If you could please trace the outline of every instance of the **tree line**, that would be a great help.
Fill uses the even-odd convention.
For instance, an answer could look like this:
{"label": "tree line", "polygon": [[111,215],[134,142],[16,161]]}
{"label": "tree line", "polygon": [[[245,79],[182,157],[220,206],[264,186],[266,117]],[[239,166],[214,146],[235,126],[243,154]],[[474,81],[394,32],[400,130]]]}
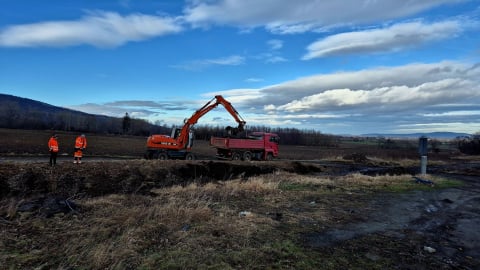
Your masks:
{"label": "tree line", "polygon": [[145,120],[132,118],[128,120],[128,126],[125,126],[125,117],[112,117],[100,115],[95,115],[58,107],[35,101],[6,95],[1,95],[0,105],[0,128],[44,130],[46,129],[68,131],[107,134],[125,134],[141,136],[147,136],[151,133],[160,132],[164,132],[166,128],[152,124]]}
{"label": "tree line", "polygon": [[462,153],[472,155],[480,155],[480,132],[477,132],[477,133],[470,137],[459,137],[455,139],[458,148]]}
{"label": "tree line", "polygon": [[[108,134],[119,134],[139,136],[148,136],[152,134],[170,134],[172,128],[180,126],[156,125],[142,119],[138,119],[131,117],[127,113],[122,117],[112,117],[99,115],[95,115],[51,106],[46,109],[42,107],[26,106],[17,102],[12,101],[8,102],[2,102],[0,109],[0,128],[22,129],[45,130],[45,129],[91,133]],[[282,144],[300,145],[333,146],[338,145],[338,139],[336,136],[324,134],[318,131],[312,130],[302,130],[294,128],[273,128],[265,126],[249,126],[247,130],[239,136],[245,136],[252,132],[258,131],[275,133],[279,135]],[[195,140],[209,140],[211,136],[224,136],[226,127],[222,126],[198,125],[194,127]]]}
{"label": "tree line", "polygon": [[[36,101],[4,94],[0,94],[0,128],[50,130],[55,130],[79,132],[105,134],[121,134],[139,136],[148,136],[152,134],[170,134],[172,128],[181,126],[155,124],[142,119],[131,118],[127,113],[123,116],[113,117],[89,114],[59,107]],[[258,131],[275,133],[279,135],[281,144],[332,147],[337,147],[340,143],[341,137],[323,133],[317,130],[309,129],[286,128],[262,126],[248,126],[247,130],[239,136],[246,136],[252,132]],[[467,154],[480,154],[480,134],[478,133],[471,137],[457,138],[456,143],[459,150]],[[195,140],[209,140],[211,136],[222,136],[226,134],[224,126],[196,125],[194,128]],[[378,148],[394,148],[398,147],[394,141],[389,139],[375,138],[379,143]],[[431,145],[432,149],[439,148],[437,143]]]}
{"label": "tree line", "polygon": [[[287,145],[300,145],[313,146],[336,147],[339,143],[339,137],[334,135],[324,134],[319,131],[311,129],[304,129],[302,130],[294,128],[286,128],[262,126],[254,126],[247,126],[246,131],[242,132],[237,135],[238,138],[247,137],[249,133],[256,132],[268,132],[277,134],[280,138],[280,143]],[[217,136],[221,137],[227,134],[224,126],[219,126],[199,125],[195,127],[195,139],[200,140],[209,140],[211,136]]]}

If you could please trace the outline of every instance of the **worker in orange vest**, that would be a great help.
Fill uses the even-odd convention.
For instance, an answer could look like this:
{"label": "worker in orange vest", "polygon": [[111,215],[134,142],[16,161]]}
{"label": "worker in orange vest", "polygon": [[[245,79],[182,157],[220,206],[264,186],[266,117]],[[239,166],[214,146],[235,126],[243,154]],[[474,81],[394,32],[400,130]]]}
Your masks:
{"label": "worker in orange vest", "polygon": [[56,164],[56,160],[59,149],[59,147],[56,134],[52,135],[48,142],[48,144],[50,155],[50,160],[49,162],[50,166],[55,166]]}
{"label": "worker in orange vest", "polygon": [[77,137],[75,141],[74,164],[80,164],[83,154],[84,149],[87,147],[87,142],[86,138],[84,134],[81,134],[83,135]]}

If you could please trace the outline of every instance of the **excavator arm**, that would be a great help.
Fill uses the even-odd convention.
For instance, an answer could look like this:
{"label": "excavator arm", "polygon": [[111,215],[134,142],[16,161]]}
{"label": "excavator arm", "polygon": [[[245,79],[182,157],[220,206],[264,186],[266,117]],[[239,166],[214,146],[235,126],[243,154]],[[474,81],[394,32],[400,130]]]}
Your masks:
{"label": "excavator arm", "polygon": [[238,124],[237,131],[243,131],[246,123],[243,119],[231,104],[231,103],[226,100],[220,95],[216,95],[216,96],[206,103],[203,107],[198,110],[187,120],[186,120],[184,125],[177,140],[179,140],[179,145],[184,145],[187,141],[190,128],[197,123],[198,120],[210,111],[215,108],[220,104],[224,106],[225,108],[232,116]]}
{"label": "excavator arm", "polygon": [[174,150],[179,150],[183,149],[188,148],[189,143],[189,136],[192,136],[190,130],[192,126],[196,124],[199,119],[207,113],[218,106],[220,104],[224,106],[225,108],[232,116],[238,124],[238,127],[233,130],[239,132],[243,131],[246,123],[243,119],[231,104],[231,103],[224,99],[221,95],[217,95],[208,102],[201,108],[196,111],[190,118],[185,120],[184,124],[177,137],[171,137],[163,135],[154,135],[150,136],[147,142],[147,146],[152,148],[156,148]]}
{"label": "excavator arm", "polygon": [[203,107],[196,111],[187,121],[185,125],[189,125],[189,126],[193,125],[204,115],[216,107],[220,104],[222,104],[225,108],[232,116],[238,124],[238,128],[243,130],[243,128],[246,123],[241,117],[239,114],[231,104],[231,103],[224,99],[221,95],[217,95],[203,106]]}

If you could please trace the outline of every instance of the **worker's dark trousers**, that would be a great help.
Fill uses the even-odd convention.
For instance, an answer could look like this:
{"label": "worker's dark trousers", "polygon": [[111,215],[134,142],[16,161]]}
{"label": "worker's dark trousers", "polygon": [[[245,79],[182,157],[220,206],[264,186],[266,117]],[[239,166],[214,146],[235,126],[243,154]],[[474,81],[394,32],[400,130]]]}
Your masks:
{"label": "worker's dark trousers", "polygon": [[51,151],[50,154],[50,166],[56,165],[57,152],[55,152]]}

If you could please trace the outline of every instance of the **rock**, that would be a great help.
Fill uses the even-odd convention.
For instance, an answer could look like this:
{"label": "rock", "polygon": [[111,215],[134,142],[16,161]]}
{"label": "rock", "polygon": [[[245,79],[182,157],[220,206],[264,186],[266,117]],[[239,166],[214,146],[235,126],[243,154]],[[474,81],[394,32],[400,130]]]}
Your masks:
{"label": "rock", "polygon": [[431,204],[429,205],[424,209],[429,213],[436,212],[438,211],[438,208]]}
{"label": "rock", "polygon": [[446,198],[442,200],[443,202],[451,204],[452,202],[453,204],[453,201],[447,198]]}
{"label": "rock", "polygon": [[424,246],[424,251],[426,251],[430,253],[435,253],[436,251],[436,249],[428,246]]}
{"label": "rock", "polygon": [[51,217],[57,214],[63,213],[64,214],[75,211],[78,207],[75,202],[65,198],[61,197],[51,196],[46,196],[48,197],[43,197],[24,202],[20,204],[17,208],[17,212],[36,212],[42,216],[47,217]]}
{"label": "rock", "polygon": [[252,213],[248,211],[241,211],[239,214],[240,217],[248,217],[252,215]]}

